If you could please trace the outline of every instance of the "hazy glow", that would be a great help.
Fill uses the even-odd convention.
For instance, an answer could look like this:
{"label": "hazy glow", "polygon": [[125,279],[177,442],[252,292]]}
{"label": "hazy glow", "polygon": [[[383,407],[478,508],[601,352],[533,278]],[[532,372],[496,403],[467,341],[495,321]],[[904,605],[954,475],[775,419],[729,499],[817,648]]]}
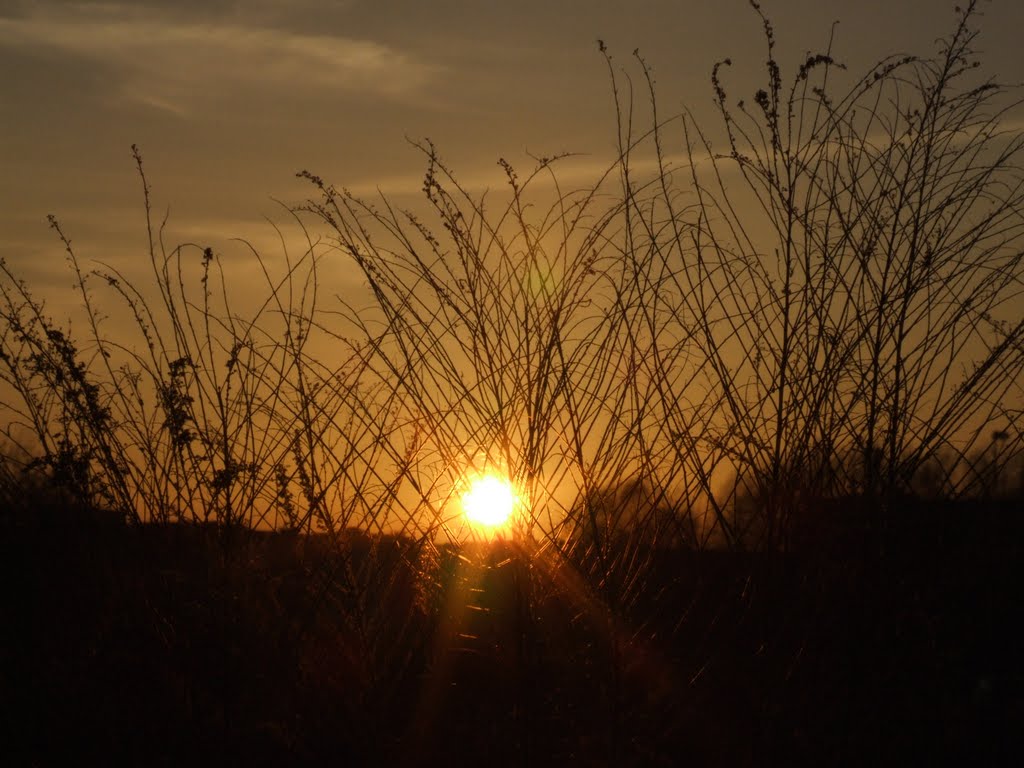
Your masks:
{"label": "hazy glow", "polygon": [[483,475],[470,482],[468,490],[462,495],[462,507],[467,519],[475,525],[491,528],[507,523],[517,503],[517,497],[510,483],[506,480],[494,475]]}

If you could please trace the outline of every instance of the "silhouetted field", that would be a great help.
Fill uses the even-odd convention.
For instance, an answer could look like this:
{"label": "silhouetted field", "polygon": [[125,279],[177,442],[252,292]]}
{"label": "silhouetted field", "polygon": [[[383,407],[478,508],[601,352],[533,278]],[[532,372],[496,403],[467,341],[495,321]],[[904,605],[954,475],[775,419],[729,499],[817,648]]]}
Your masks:
{"label": "silhouetted field", "polygon": [[854,528],[854,516],[833,525],[832,545],[785,556],[669,550],[655,552],[638,599],[622,610],[601,610],[602,586],[588,578],[585,565],[565,560],[545,568],[506,542],[458,553],[447,547],[433,564],[419,561],[413,541],[351,533],[338,539],[188,525],[126,525],[75,516],[5,517],[4,745],[14,765],[98,759],[139,764],[452,763],[682,764],[853,763],[857,762],[994,764],[1018,754],[1024,708],[1024,665],[1015,628],[1022,596],[1020,509],[1007,504],[943,505],[894,509],[883,529]]}
{"label": "silhouetted field", "polygon": [[[979,3],[969,0],[931,56],[887,56],[863,72],[847,72],[829,45],[783,68],[770,19],[752,2],[765,34],[761,89],[741,94],[725,59],[710,66],[716,127],[699,127],[690,111],[661,112],[653,71],[638,51],[625,69],[599,41],[609,78],[616,157],[587,184],[559,180],[562,157],[540,157],[521,173],[501,158],[506,187],[490,196],[464,187],[432,143],[422,140],[424,200],[409,211],[385,196],[366,201],[306,170],[310,199],[285,207],[279,255],[172,241],[136,145],[131,148],[142,189],[145,278],[81,260],[57,217],[50,217],[81,311],[63,323],[11,263],[0,261],[0,519],[4,567],[3,716],[6,763],[261,764],[967,764],[1007,763],[1024,745],[1024,668],[1015,631],[1021,598],[1024,360],[1024,138],[1019,90],[986,76],[977,63]],[[506,484],[515,500],[504,538],[482,546],[463,502],[475,477]],[[346,274],[351,288],[327,302],[326,275]]]}

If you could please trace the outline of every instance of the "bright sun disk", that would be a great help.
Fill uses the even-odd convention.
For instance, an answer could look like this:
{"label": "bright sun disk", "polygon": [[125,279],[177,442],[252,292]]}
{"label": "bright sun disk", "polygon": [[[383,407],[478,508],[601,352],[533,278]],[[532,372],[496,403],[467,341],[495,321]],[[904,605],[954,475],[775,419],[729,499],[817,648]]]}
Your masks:
{"label": "bright sun disk", "polygon": [[493,475],[485,475],[472,481],[468,489],[462,496],[463,510],[468,520],[480,526],[495,527],[505,524],[511,515],[516,503],[517,499],[512,487],[508,481]]}

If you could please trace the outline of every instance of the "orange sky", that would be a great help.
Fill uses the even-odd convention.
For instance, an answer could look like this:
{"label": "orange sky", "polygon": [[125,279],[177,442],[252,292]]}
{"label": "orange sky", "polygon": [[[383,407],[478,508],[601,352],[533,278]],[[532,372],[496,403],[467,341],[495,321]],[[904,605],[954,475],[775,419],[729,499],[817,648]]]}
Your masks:
{"label": "orange sky", "polygon": [[[0,12],[0,248],[0,255],[36,287],[67,284],[60,248],[46,226],[46,213],[57,213],[82,256],[130,264],[144,242],[141,200],[128,148],[134,141],[143,149],[158,211],[171,210],[171,238],[219,245],[234,235],[260,242],[269,234],[263,217],[282,218],[272,197],[294,203],[308,191],[293,175],[304,168],[356,191],[416,194],[425,164],[405,139],[430,137],[461,177],[473,185],[502,184],[497,157],[529,165],[526,152],[544,156],[567,150],[604,158],[615,143],[607,70],[594,42],[602,37],[622,64],[638,45],[656,73],[664,110],[686,104],[709,124],[712,94],[708,78],[713,61],[729,56],[735,61],[729,82],[737,98],[748,94],[765,53],[759,20],[744,0],[538,1],[521,2],[385,0],[148,0],[97,2],[82,0],[5,0]],[[933,52],[935,38],[953,28],[953,0],[763,0],[777,30],[780,62],[793,66],[827,42],[831,21],[841,19],[834,52],[859,73],[886,52]],[[1007,81],[1024,80],[1018,36],[1024,25],[1024,2],[996,0],[986,6],[981,44],[986,71]]]}

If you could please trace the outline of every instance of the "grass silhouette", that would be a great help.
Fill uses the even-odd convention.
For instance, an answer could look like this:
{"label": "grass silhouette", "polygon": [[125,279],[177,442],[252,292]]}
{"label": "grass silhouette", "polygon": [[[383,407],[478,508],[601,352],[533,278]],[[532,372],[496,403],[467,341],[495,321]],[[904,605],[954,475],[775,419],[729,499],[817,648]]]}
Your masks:
{"label": "grass silhouette", "polygon": [[[1023,202],[1013,91],[982,77],[975,65],[973,1],[931,58],[890,58],[854,78],[827,51],[807,57],[787,82],[776,57],[773,27],[765,16],[766,82],[748,104],[727,94],[727,59],[712,69],[723,142],[685,113],[662,115],[649,66],[640,55],[623,71],[602,42],[616,109],[618,157],[590,187],[564,189],[557,158],[540,158],[527,174],[502,159],[508,189],[475,197],[425,141],[424,212],[358,198],[305,170],[312,198],[287,213],[304,235],[296,250],[282,235],[282,264],[251,248],[266,289],[250,314],[240,313],[219,255],[201,244],[166,245],[138,148],[152,285],[136,285],[111,266],[84,267],[54,217],[87,321],[84,336],[59,327],[10,264],[0,264],[0,372],[8,447],[0,466],[10,588],[33,598],[7,646],[8,676],[24,701],[7,700],[6,719],[36,722],[16,742],[46,754],[50,719],[100,752],[141,760],[154,749],[171,761],[222,750],[224,759],[465,761],[501,744],[509,762],[671,762],[681,756],[754,764],[771,755],[826,759],[930,743],[931,755],[1005,748],[1022,672],[1005,642],[1000,615],[1019,598],[1019,525],[1010,514],[1021,497]],[[521,490],[525,515],[497,542],[467,539],[456,501],[465,473],[502,472]],[[322,269],[357,269],[368,291],[328,304],[320,294]],[[135,321],[108,333],[100,293]]]}

